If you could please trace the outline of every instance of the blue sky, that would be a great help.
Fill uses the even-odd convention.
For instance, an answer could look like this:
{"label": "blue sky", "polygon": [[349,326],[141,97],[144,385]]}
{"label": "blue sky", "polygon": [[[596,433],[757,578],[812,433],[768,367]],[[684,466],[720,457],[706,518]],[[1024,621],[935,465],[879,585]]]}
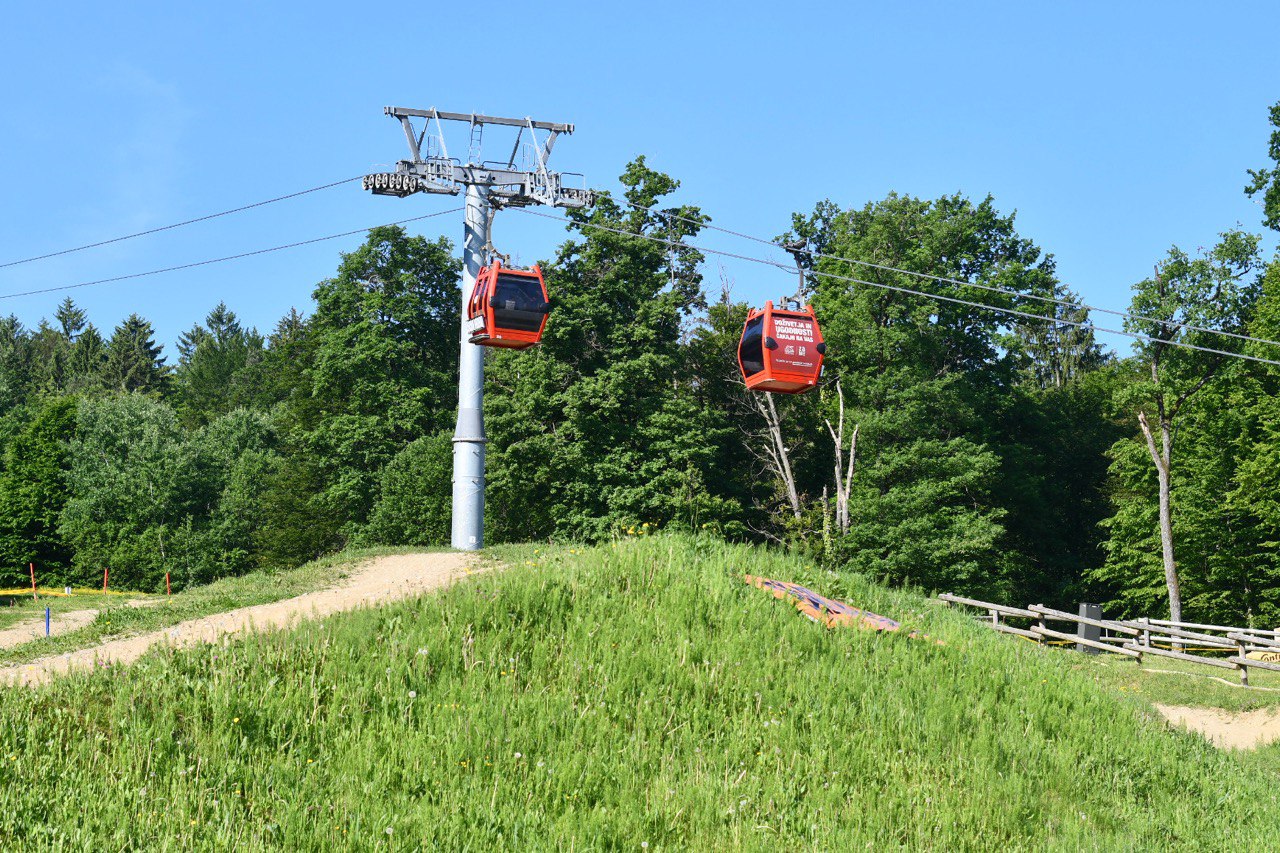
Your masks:
{"label": "blue sky", "polygon": [[[700,204],[720,225],[770,237],[823,197],[853,207],[895,191],[929,197],[959,191],[1018,212],[1019,230],[1057,257],[1062,279],[1096,305],[1124,309],[1130,283],[1145,276],[1172,243],[1193,251],[1237,223],[1259,231],[1261,208],[1242,194],[1247,169],[1266,165],[1267,107],[1280,99],[1280,55],[1272,49],[1280,8],[1271,3],[814,3],[486,4],[463,9],[425,5],[229,2],[219,4],[125,3],[9,6],[0,29],[0,263],[149,228],[368,172],[405,156],[403,136],[381,108],[389,104],[573,122],[578,131],[558,144],[551,164],[606,189],[637,153],[683,182],[676,200]],[[448,197],[371,198],[353,185],[163,234],[0,271],[0,294],[121,275],[288,243],[449,208]],[[70,292],[106,330],[134,310],[151,319],[168,344],[221,300],[264,331],[292,306],[309,311],[311,291],[361,239],[353,237],[232,263]],[[549,256],[566,234],[556,223],[510,213],[497,217],[495,243],[526,261]],[[738,297],[760,301],[789,288],[786,274],[743,262],[723,262]],[[0,299],[0,308],[33,325],[67,294]],[[462,221],[450,215],[412,226],[458,240]],[[705,245],[757,255],[763,248],[709,233]],[[715,260],[705,270],[710,285],[721,276]]]}

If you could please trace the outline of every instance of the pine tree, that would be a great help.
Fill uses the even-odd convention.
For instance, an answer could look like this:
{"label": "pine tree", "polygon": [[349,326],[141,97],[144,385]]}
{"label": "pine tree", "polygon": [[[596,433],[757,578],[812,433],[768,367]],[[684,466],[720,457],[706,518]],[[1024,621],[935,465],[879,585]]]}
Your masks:
{"label": "pine tree", "polygon": [[102,391],[104,387],[104,376],[107,359],[107,343],[92,323],[87,323],[77,336],[68,355],[65,384],[67,392],[84,394]]}
{"label": "pine tree", "polygon": [[169,370],[160,354],[163,347],[155,343],[153,329],[150,323],[136,314],[131,314],[124,322],[117,326],[107,347],[106,360],[103,372],[105,383],[108,388],[124,392],[134,392],[159,396],[166,388]]}
{"label": "pine tree", "polygon": [[58,322],[63,334],[69,342],[74,342],[87,325],[87,314],[76,305],[71,298],[67,296],[60,305],[55,313],[55,318]]}

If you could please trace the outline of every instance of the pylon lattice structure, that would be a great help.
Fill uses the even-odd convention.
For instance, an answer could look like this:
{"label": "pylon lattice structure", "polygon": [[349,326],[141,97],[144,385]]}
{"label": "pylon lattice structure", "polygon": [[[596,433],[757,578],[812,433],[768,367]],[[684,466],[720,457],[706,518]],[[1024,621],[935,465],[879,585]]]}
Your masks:
{"label": "pylon lattice structure", "polygon": [[[412,156],[397,162],[394,172],[365,175],[363,187],[374,194],[406,197],[419,192],[465,196],[464,245],[464,274],[462,279],[458,413],[453,441],[453,472],[451,544],[455,549],[476,550],[483,547],[486,436],[483,417],[483,372],[485,348],[470,344],[474,321],[467,321],[467,300],[491,247],[490,228],[496,208],[535,205],[570,208],[586,207],[595,200],[587,188],[565,187],[564,177],[573,173],[551,172],[546,165],[559,135],[573,133],[573,125],[513,118],[390,107],[383,112],[401,123]],[[505,161],[484,161],[480,159],[485,126],[513,127],[518,129],[511,152]],[[443,122],[459,122],[469,124],[467,163],[449,156]]]}

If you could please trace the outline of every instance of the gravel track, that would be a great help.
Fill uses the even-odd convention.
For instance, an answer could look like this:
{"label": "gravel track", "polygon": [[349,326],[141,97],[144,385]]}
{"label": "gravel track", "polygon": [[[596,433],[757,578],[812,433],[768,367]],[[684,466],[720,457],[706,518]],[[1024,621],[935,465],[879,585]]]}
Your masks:
{"label": "gravel track", "polygon": [[270,603],[241,608],[186,621],[158,631],[107,641],[95,646],[0,669],[0,684],[32,686],[46,683],[58,675],[91,669],[101,665],[122,665],[131,663],[160,643],[178,647],[217,642],[245,632],[281,629],[302,620],[363,607],[377,606],[448,586],[455,580],[479,569],[475,556],[454,552],[383,556],[361,563],[337,586]]}

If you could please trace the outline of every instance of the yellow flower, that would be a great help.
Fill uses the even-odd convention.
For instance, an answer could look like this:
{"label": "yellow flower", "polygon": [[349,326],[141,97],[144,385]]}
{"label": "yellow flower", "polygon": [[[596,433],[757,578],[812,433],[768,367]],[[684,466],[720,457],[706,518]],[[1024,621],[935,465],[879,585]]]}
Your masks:
{"label": "yellow flower", "polygon": [[237,724],[241,721],[239,717],[234,717],[233,720],[233,724]]}

